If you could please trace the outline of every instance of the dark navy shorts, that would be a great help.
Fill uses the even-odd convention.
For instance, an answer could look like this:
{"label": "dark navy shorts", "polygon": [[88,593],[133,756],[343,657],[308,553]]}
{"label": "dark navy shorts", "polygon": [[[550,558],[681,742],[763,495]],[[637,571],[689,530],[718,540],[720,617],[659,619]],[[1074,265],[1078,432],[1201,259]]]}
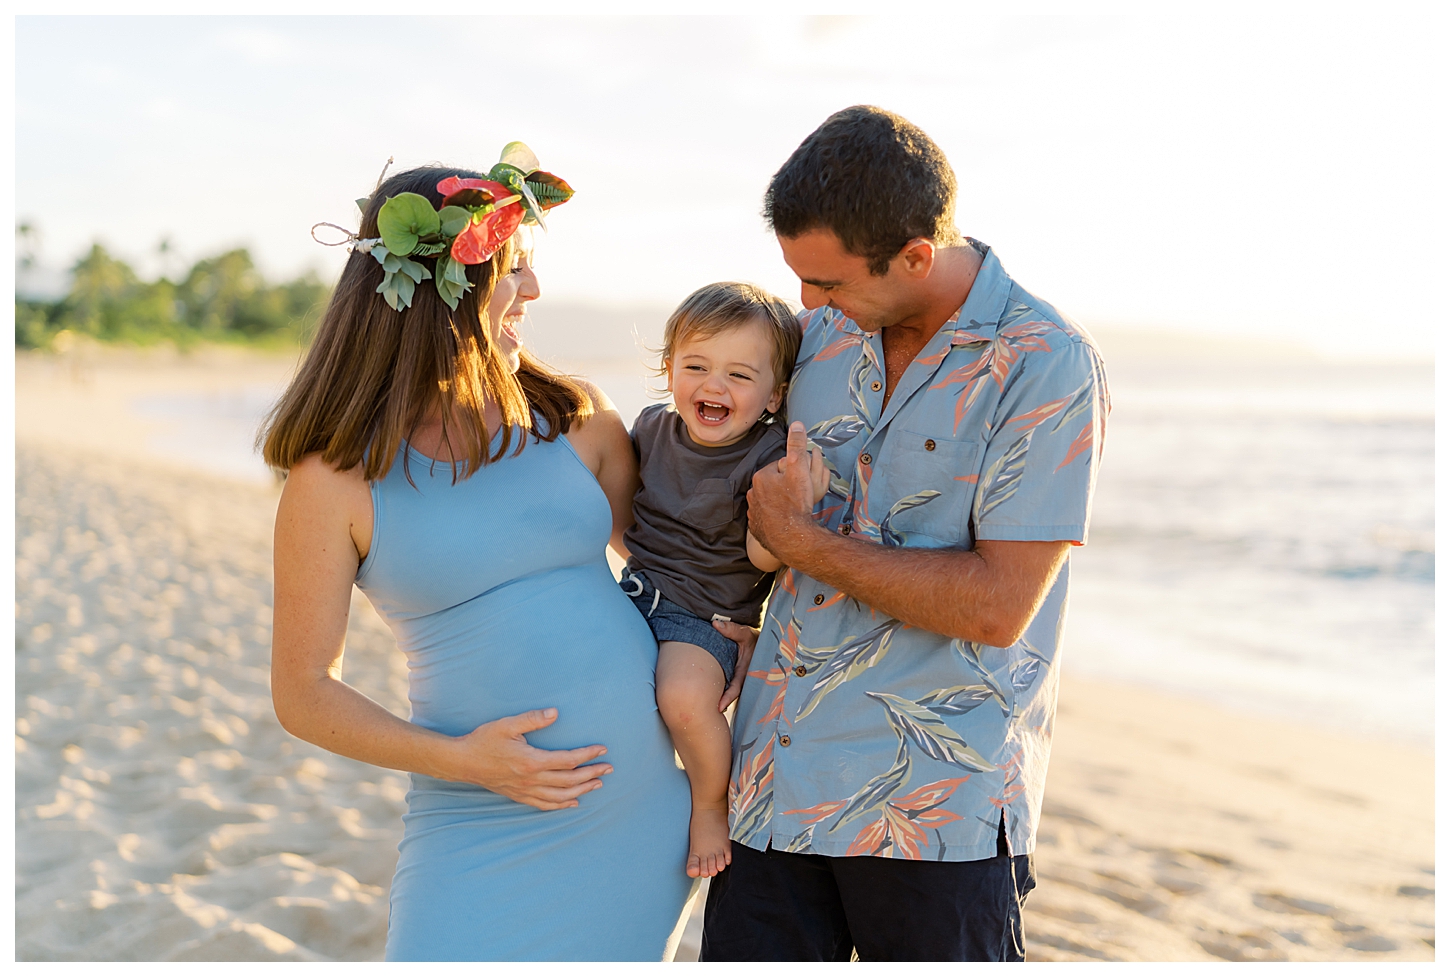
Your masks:
{"label": "dark navy shorts", "polygon": [[711,880],[705,909],[701,961],[848,961],[854,955],[863,961],[1023,961],[1026,955],[1021,909],[1036,880],[1032,855],[1009,856],[1004,827],[1000,823],[996,857],[964,862],[923,861],[873,856],[838,857],[780,851],[768,846],[764,853],[733,841],[731,864]]}
{"label": "dark navy shorts", "polygon": [[733,676],[738,654],[738,645],[715,629],[712,622],[703,619],[687,609],[667,599],[655,587],[644,573],[630,573],[626,569],[621,576],[620,585],[645,618],[657,641],[674,641],[688,643],[703,648],[721,665],[727,684]]}

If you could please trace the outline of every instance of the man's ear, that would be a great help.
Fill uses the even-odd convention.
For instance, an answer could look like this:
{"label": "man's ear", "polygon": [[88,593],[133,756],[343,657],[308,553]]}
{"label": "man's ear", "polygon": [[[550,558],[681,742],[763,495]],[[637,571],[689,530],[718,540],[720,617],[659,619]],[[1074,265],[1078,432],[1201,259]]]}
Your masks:
{"label": "man's ear", "polygon": [[773,414],[779,410],[783,403],[788,384],[780,384],[767,402],[766,408],[767,412]]}
{"label": "man's ear", "polygon": [[909,240],[897,257],[902,261],[904,269],[909,276],[916,278],[924,278],[929,275],[934,264],[936,245],[930,238],[918,237]]}

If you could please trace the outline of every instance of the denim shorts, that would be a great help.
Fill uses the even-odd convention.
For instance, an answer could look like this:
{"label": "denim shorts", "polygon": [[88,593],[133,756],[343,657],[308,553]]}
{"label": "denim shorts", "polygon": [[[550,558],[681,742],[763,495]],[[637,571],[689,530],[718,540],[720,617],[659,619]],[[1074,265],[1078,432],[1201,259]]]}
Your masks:
{"label": "denim shorts", "polygon": [[657,641],[675,641],[687,643],[703,648],[721,665],[727,684],[733,676],[738,654],[738,645],[715,629],[712,622],[704,620],[687,609],[669,600],[662,595],[644,573],[631,573],[625,569],[621,576],[621,587],[644,617]]}

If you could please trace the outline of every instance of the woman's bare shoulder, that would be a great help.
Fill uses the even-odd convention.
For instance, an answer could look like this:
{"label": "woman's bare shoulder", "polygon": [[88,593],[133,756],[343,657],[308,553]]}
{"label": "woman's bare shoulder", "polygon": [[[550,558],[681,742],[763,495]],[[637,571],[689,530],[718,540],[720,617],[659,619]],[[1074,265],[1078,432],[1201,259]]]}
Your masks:
{"label": "woman's bare shoulder", "polygon": [[576,380],[589,396],[595,415],[610,412],[617,412],[617,408],[605,392],[593,382],[578,376]]}
{"label": "woman's bare shoulder", "polygon": [[596,475],[607,457],[629,444],[629,436],[618,410],[608,396],[597,386],[585,380],[579,380],[589,396],[593,407],[593,413],[579,418],[572,424],[567,436],[570,444]]}
{"label": "woman's bare shoulder", "polygon": [[371,491],[361,465],[342,471],[322,459],[321,454],[310,454],[301,459],[288,471],[278,508],[278,532],[285,527],[302,534],[299,538],[326,538],[335,533],[346,533],[351,539],[361,560],[370,550],[373,525],[373,513]]}
{"label": "woman's bare shoulder", "polygon": [[294,503],[315,504],[335,506],[340,504],[347,507],[361,504],[371,508],[370,490],[361,465],[342,471],[324,460],[319,452],[303,456],[287,473],[283,489],[284,498],[290,497]]}

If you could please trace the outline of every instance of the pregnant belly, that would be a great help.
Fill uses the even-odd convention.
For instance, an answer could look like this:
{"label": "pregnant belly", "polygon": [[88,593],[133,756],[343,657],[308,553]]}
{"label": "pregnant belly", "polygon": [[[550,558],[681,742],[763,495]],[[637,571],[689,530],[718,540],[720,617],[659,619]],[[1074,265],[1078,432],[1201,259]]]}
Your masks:
{"label": "pregnant belly", "polygon": [[411,622],[399,629],[398,638],[409,660],[412,722],[449,735],[461,735],[486,722],[536,709],[555,707],[559,716],[552,725],[527,735],[530,744],[545,749],[565,749],[602,744],[617,767],[639,751],[652,755],[670,749],[654,703],[655,642],[646,624],[609,576],[602,563],[598,566],[565,568],[513,582],[463,604]]}

